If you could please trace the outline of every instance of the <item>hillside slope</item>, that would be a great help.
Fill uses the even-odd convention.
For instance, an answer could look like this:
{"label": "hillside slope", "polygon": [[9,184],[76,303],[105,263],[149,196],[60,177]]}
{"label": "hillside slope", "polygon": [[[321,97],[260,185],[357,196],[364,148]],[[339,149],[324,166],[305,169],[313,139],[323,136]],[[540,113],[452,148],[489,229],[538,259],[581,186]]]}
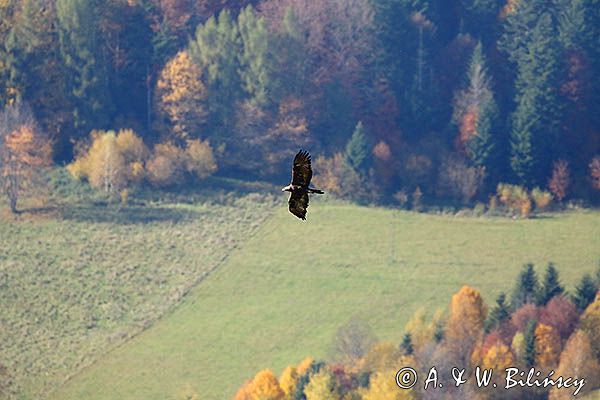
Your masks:
{"label": "hillside slope", "polygon": [[5,364],[17,387],[13,389],[27,398],[38,399],[45,392],[62,384],[66,378],[95,360],[101,355],[146,328],[171,308],[208,272],[217,267],[234,248],[247,239],[270,214],[273,208],[272,201],[260,196],[249,195],[238,198],[234,195],[221,199],[217,198],[191,204],[153,204],[125,207],[71,204],[59,215],[45,219],[30,221],[27,213],[21,222],[0,218],[0,364]]}
{"label": "hillside slope", "polygon": [[540,271],[550,261],[555,262],[567,287],[571,288],[584,272],[593,272],[600,258],[600,214],[591,212],[561,214],[530,220],[483,219],[436,216],[346,205],[322,204],[315,200],[307,223],[298,221],[282,209],[191,294],[181,306],[150,329],[114,351],[73,379],[53,394],[52,399],[175,399],[184,390],[195,390],[201,399],[228,399],[242,383],[260,369],[269,367],[278,374],[285,365],[296,363],[306,355],[326,357],[331,339],[337,327],[355,315],[370,323],[380,338],[399,341],[406,321],[417,308],[425,307],[430,311],[446,306],[452,294],[465,283],[479,288],[489,302],[501,291],[509,290],[523,263],[533,261]]}

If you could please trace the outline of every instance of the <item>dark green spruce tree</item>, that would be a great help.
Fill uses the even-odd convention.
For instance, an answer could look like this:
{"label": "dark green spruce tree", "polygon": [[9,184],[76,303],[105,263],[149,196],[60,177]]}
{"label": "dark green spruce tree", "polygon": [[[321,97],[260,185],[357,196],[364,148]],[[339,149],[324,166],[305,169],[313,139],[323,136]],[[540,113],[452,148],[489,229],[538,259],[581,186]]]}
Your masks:
{"label": "dark green spruce tree", "polygon": [[345,156],[348,163],[356,172],[365,172],[369,165],[370,157],[369,147],[362,122],[360,120],[356,126],[352,135],[346,146]]}
{"label": "dark green spruce tree", "polygon": [[528,322],[528,324],[524,334],[525,347],[524,351],[523,360],[527,367],[531,367],[535,365],[535,332],[537,321],[533,320]]}
{"label": "dark green spruce tree", "polygon": [[500,327],[510,316],[510,308],[506,301],[506,294],[502,292],[499,295],[496,300],[496,305],[492,308],[484,325],[485,331],[489,333],[491,331]]}
{"label": "dark green spruce tree", "polygon": [[243,94],[241,78],[239,73],[240,69],[239,56],[242,52],[242,45],[238,27],[228,10],[224,10],[219,13],[218,18],[211,17],[203,24],[197,27],[195,37],[190,41],[189,48],[191,57],[202,69],[207,86],[209,115],[208,120],[209,126],[216,136],[216,141],[222,141],[226,139],[227,135],[233,127],[235,106],[236,102],[240,100]]}
{"label": "dark green spruce tree", "polygon": [[498,30],[497,23],[500,11],[505,2],[501,0],[461,0],[461,4],[464,11],[463,30],[478,38],[487,44],[494,40]]}
{"label": "dark green spruce tree", "polygon": [[514,311],[525,304],[535,302],[535,297],[539,289],[539,282],[533,264],[529,263],[524,266],[518,278],[511,297],[511,306]]}
{"label": "dark green spruce tree", "polygon": [[75,129],[79,135],[87,135],[91,129],[109,126],[111,117],[114,111],[109,92],[108,67],[105,56],[101,50],[101,34],[98,24],[99,17],[97,13],[101,6],[98,0],[56,0],[58,29],[62,59],[68,71],[68,87],[74,105],[73,117]]}
{"label": "dark green spruce tree", "polygon": [[545,305],[554,297],[564,293],[564,287],[560,283],[559,274],[555,267],[552,263],[549,263],[546,269],[540,289],[537,295],[537,299],[536,301],[537,305],[541,306]]}
{"label": "dark green spruce tree", "polygon": [[530,0],[517,3],[516,10],[508,15],[503,26],[503,34],[499,41],[499,48],[505,52],[512,64],[511,69],[516,71],[514,90],[514,101],[516,108],[511,117],[510,139],[511,143],[510,165],[514,176],[519,183],[529,185],[546,183],[547,176],[551,173],[552,163],[558,153],[561,137],[561,128],[564,121],[564,103],[560,93],[560,77],[564,69],[558,29],[556,3],[542,0]]}
{"label": "dark green spruce tree", "polygon": [[271,50],[271,39],[265,23],[264,18],[258,16],[251,5],[241,11],[238,17],[238,27],[243,51],[239,54],[240,72],[240,76],[244,90],[249,98],[253,102],[258,106],[267,106],[270,100],[272,78],[270,73],[273,69],[271,62],[272,58],[270,54]]}
{"label": "dark green spruce tree", "polygon": [[407,355],[412,355],[414,351],[414,349],[412,341],[412,336],[408,331],[403,337],[402,343],[401,343],[400,347],[404,354]]}
{"label": "dark green spruce tree", "polygon": [[577,309],[581,312],[586,309],[588,305],[594,301],[596,294],[598,290],[598,286],[594,280],[589,274],[585,274],[578,285],[576,285],[576,289],[573,298],[573,302]]}

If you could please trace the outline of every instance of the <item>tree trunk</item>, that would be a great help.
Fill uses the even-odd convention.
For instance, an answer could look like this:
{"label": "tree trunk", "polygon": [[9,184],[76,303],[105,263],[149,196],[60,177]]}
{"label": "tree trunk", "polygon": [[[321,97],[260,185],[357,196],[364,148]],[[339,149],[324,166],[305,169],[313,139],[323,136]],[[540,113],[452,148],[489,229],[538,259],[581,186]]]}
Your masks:
{"label": "tree trunk", "polygon": [[17,214],[18,213],[17,208],[17,200],[16,196],[10,196],[9,200],[10,204],[10,209],[13,214]]}

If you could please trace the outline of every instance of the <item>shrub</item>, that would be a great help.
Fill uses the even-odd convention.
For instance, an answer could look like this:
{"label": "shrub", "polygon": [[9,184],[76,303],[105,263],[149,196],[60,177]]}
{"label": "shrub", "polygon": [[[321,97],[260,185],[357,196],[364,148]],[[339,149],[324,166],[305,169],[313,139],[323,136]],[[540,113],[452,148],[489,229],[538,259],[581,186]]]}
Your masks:
{"label": "shrub", "polygon": [[531,211],[532,205],[527,190],[521,186],[501,183],[497,187],[497,196],[500,202],[511,212],[518,211],[522,217],[527,218]]}
{"label": "shrub", "polygon": [[547,208],[551,204],[553,197],[550,192],[541,190],[540,188],[536,187],[531,192],[531,197],[535,204],[536,209],[541,211]]}
{"label": "shrub", "polygon": [[338,197],[354,200],[375,200],[377,193],[371,186],[367,179],[360,174],[351,167],[346,160],[345,156],[340,153],[336,153],[332,158],[326,158],[320,155],[315,162],[315,169],[320,173],[314,177],[314,185]]}
{"label": "shrub", "polygon": [[171,142],[157,144],[150,159],[147,163],[147,177],[149,182],[156,187],[167,187],[182,184],[187,178],[191,176],[199,179],[203,179],[212,174],[217,168],[212,149],[208,141],[197,140],[188,140],[185,150]]}
{"label": "shrub", "polygon": [[473,199],[480,189],[483,183],[485,176],[485,167],[470,167],[461,159],[454,157],[448,157],[441,164],[438,177],[438,192],[443,195],[448,195],[466,204]]}
{"label": "shrub", "polygon": [[125,129],[119,131],[116,137],[116,144],[123,157],[125,165],[125,175],[128,182],[139,183],[145,178],[144,162],[147,160],[149,153],[148,149],[141,138],[131,129]]}
{"label": "shrub", "polygon": [[559,160],[554,163],[553,171],[552,176],[549,182],[548,186],[550,190],[557,200],[560,202],[567,196],[570,183],[570,172],[569,167],[567,162],[563,160]]}
{"label": "shrub", "polygon": [[394,194],[394,198],[398,203],[401,207],[404,207],[408,201],[408,195],[404,189],[402,189]]}
{"label": "shrub", "polygon": [[187,172],[192,174],[199,179],[203,179],[209,176],[216,171],[217,167],[211,146],[208,141],[203,141],[197,139],[187,141],[186,156],[186,168]]}
{"label": "shrub", "polygon": [[486,210],[486,207],[484,203],[478,202],[475,206],[473,210],[473,215],[479,217],[484,215]]}
{"label": "shrub", "polygon": [[139,183],[145,178],[145,163],[148,156],[148,151],[141,138],[130,129],[124,129],[116,133],[112,131],[91,131],[91,145],[87,148],[79,149],[79,153],[74,162],[67,166],[68,171],[77,179],[87,179],[91,185],[108,193],[116,193],[132,183]]}
{"label": "shrub", "polygon": [[182,183],[185,175],[185,154],[184,150],[170,142],[157,144],[154,148],[153,154],[147,163],[147,177],[150,183],[157,187],[165,187]]}

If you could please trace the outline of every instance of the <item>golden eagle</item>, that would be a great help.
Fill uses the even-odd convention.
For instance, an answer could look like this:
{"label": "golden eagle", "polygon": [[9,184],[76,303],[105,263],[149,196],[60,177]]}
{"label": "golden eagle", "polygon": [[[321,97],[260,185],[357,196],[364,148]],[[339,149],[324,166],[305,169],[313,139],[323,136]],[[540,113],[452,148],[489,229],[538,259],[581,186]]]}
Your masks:
{"label": "golden eagle", "polygon": [[308,152],[300,150],[296,155],[293,162],[292,175],[292,180],[291,184],[283,188],[282,191],[289,191],[291,194],[288,202],[289,206],[289,211],[300,219],[305,220],[309,201],[309,193],[324,194],[323,191],[309,187],[312,176],[311,157]]}

